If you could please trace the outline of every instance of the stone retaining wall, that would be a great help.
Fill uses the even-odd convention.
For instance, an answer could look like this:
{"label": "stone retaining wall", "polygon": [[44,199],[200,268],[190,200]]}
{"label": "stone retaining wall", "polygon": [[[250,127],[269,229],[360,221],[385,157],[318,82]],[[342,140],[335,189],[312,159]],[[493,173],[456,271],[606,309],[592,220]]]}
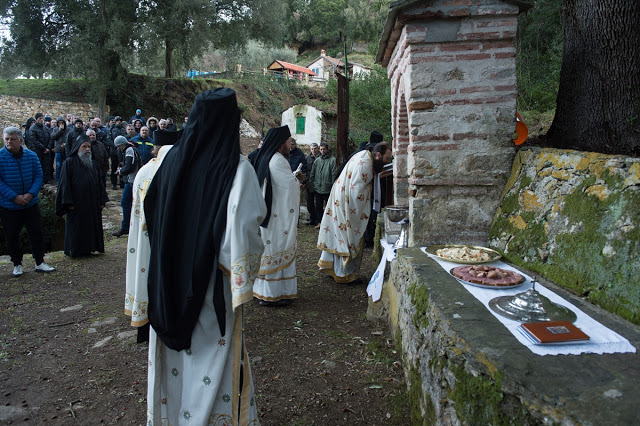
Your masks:
{"label": "stone retaining wall", "polygon": [[520,151],[515,158],[511,175],[504,191],[490,232],[491,246],[504,254],[506,260],[516,265],[523,266],[542,275],[594,303],[635,323],[640,325],[640,159],[623,156],[564,150],[528,148]]}
{"label": "stone retaining wall", "polygon": [[[33,98],[0,95],[0,124],[3,128],[9,126],[15,126],[19,127],[26,122],[29,117],[34,117],[36,113],[41,112],[46,115],[50,115],[54,120],[69,113],[77,116],[84,120],[97,115],[98,110],[98,106],[93,104],[50,100]],[[109,111],[109,106],[107,106],[107,115]]]}
{"label": "stone retaining wall", "polygon": [[[536,425],[541,424],[574,425],[611,425],[636,424],[640,416],[640,399],[636,386],[640,378],[640,364],[637,353],[611,354],[584,354],[576,356],[538,356],[520,343],[480,302],[433,260],[416,248],[398,250],[398,257],[392,262],[389,280],[384,284],[381,302],[369,304],[368,318],[388,318],[397,343],[401,347],[411,409],[411,425]],[[541,277],[540,282],[601,323],[627,338],[636,348],[640,347],[640,328],[575,296]]]}
{"label": "stone retaining wall", "polygon": [[[577,356],[537,356],[519,343],[493,315],[442,268],[417,248],[399,250],[379,302],[369,304],[368,319],[387,319],[397,343],[401,346],[412,411],[412,424],[466,425],[471,424],[592,424],[605,425],[634,424],[640,417],[640,397],[637,392],[640,370],[638,354],[585,354]],[[519,265],[529,276],[536,273],[539,282],[572,303],[593,318],[628,339],[636,348],[640,347],[640,328],[620,317],[640,323],[640,159],[566,150],[527,148],[518,152],[491,229],[491,246],[504,254],[505,261]]]}

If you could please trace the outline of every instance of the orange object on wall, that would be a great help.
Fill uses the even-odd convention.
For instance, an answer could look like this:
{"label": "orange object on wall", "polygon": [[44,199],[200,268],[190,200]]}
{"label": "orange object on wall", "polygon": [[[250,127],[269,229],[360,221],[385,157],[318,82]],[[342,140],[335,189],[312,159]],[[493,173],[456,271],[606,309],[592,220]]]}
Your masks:
{"label": "orange object on wall", "polygon": [[522,118],[518,112],[516,112],[516,131],[517,137],[513,141],[515,145],[519,145],[523,144],[526,140],[528,136],[528,129]]}

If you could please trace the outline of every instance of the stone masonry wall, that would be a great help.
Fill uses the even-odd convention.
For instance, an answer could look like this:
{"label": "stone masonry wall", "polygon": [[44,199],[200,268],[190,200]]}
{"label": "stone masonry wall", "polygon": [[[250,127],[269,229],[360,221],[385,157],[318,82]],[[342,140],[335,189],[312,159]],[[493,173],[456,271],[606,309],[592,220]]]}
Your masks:
{"label": "stone masonry wall", "polygon": [[[635,424],[640,416],[637,389],[640,372],[637,353],[569,356],[537,356],[519,343],[496,318],[447,272],[416,247],[398,251],[379,302],[369,302],[368,319],[387,319],[395,340],[401,345],[414,423],[447,425],[476,424],[591,424],[606,425]],[[505,260],[524,268],[544,286],[560,295],[596,320],[627,338],[636,348],[640,347],[640,183],[640,159],[594,153],[531,147],[521,149],[515,157],[511,175],[504,189],[491,231],[491,246],[502,253]]]}
{"label": "stone masonry wall", "polygon": [[[397,346],[401,346],[411,412],[411,424],[454,426],[467,425],[617,425],[636,424],[640,414],[637,384],[640,379],[640,366],[637,353],[599,354],[584,354],[577,356],[538,356],[520,343],[481,303],[447,272],[418,248],[401,249],[392,263],[389,278],[384,284],[381,300],[375,303],[369,302],[368,319],[384,318],[389,321]],[[640,347],[640,328],[583,300],[540,278],[540,283],[563,297],[588,315],[627,338],[636,348]]]}
{"label": "stone masonry wall", "polygon": [[491,231],[491,246],[501,252],[508,261],[537,272],[595,303],[635,323],[640,324],[640,159],[578,151],[532,148],[520,150],[515,160],[511,176],[504,191]]}
{"label": "stone masonry wall", "polygon": [[515,150],[511,138],[515,125],[516,79],[515,74],[515,38],[519,7],[495,0],[482,0],[473,2],[441,1],[418,3],[400,12],[390,39],[393,49],[386,54],[383,61],[391,81],[394,146],[395,203],[410,204],[410,244],[463,243],[487,244],[492,219],[498,206],[500,193],[508,177]]}
{"label": "stone masonry wall", "polygon": [[[12,96],[0,95],[0,124],[3,128],[11,125],[19,127],[26,122],[29,117],[34,117],[36,113],[41,112],[46,115],[50,115],[55,120],[59,117],[70,113],[79,117],[84,120],[97,115],[98,106],[92,104],[50,100]],[[107,114],[110,108],[107,105]]]}

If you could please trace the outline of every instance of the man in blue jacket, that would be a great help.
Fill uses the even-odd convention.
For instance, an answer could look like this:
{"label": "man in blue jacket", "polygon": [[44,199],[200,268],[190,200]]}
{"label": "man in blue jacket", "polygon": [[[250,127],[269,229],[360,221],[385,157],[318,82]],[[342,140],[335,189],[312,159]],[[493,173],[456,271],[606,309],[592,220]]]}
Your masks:
{"label": "man in blue jacket", "polygon": [[143,126],[140,130],[140,134],[130,139],[130,142],[134,142],[137,146],[139,152],[141,156],[143,165],[147,163],[153,158],[152,151],[154,147],[154,141],[149,136],[149,131],[147,127]]}
{"label": "man in blue jacket", "polygon": [[20,129],[16,127],[6,127],[3,132],[4,148],[0,149],[0,218],[4,231],[7,248],[14,266],[12,276],[17,277],[23,274],[22,260],[23,254],[19,241],[19,235],[23,227],[26,227],[32,247],[32,254],[36,263],[35,272],[52,272],[56,269],[44,262],[44,251],[43,236],[38,194],[43,184],[43,172],[37,155],[32,151],[22,146],[22,137]]}

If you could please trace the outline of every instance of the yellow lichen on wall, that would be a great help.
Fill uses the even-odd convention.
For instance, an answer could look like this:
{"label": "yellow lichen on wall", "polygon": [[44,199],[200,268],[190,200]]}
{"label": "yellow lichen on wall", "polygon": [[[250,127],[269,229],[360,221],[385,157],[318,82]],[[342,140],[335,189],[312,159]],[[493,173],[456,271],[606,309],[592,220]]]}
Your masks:
{"label": "yellow lichen on wall", "polygon": [[633,163],[629,169],[629,173],[627,177],[625,178],[624,183],[624,188],[635,185],[639,185],[640,183],[640,163]]}
{"label": "yellow lichen on wall", "polygon": [[522,230],[526,229],[527,225],[527,224],[519,214],[518,216],[514,217],[510,216],[508,219],[511,224],[518,229]]}
{"label": "yellow lichen on wall", "polygon": [[603,201],[608,197],[609,193],[608,188],[603,185],[593,185],[585,189],[585,193],[589,195],[595,196],[601,201]]}
{"label": "yellow lichen on wall", "polygon": [[555,169],[573,168],[574,166],[572,157],[565,154],[557,150],[552,151],[548,151],[540,153],[536,161],[538,170],[548,166],[544,163],[550,163],[553,167]]}
{"label": "yellow lichen on wall", "polygon": [[492,377],[493,377],[498,370],[495,364],[488,359],[485,353],[481,352],[477,352],[477,359],[482,365],[486,366],[488,371]]}
{"label": "yellow lichen on wall", "polygon": [[551,173],[551,174],[553,177],[559,180],[568,180],[571,176],[571,174],[565,170],[556,170]]}
{"label": "yellow lichen on wall", "polygon": [[532,155],[529,153],[525,153],[521,155],[517,155],[514,160],[512,168],[510,177],[507,182],[503,191],[501,197],[504,197],[507,192],[514,186],[517,181],[519,177],[522,164],[526,162],[528,157]]}
{"label": "yellow lichen on wall", "polygon": [[632,277],[640,276],[639,250],[640,228],[640,159],[625,156],[551,149],[530,148],[518,152],[518,181],[505,193],[491,230],[491,246],[502,251],[505,258],[517,265],[522,265],[579,294],[588,294],[588,300],[635,323],[640,325],[640,288]]}
{"label": "yellow lichen on wall", "polygon": [[520,202],[524,209],[528,211],[533,211],[538,210],[542,208],[542,204],[539,197],[531,191],[525,191],[521,193],[521,198]]}

